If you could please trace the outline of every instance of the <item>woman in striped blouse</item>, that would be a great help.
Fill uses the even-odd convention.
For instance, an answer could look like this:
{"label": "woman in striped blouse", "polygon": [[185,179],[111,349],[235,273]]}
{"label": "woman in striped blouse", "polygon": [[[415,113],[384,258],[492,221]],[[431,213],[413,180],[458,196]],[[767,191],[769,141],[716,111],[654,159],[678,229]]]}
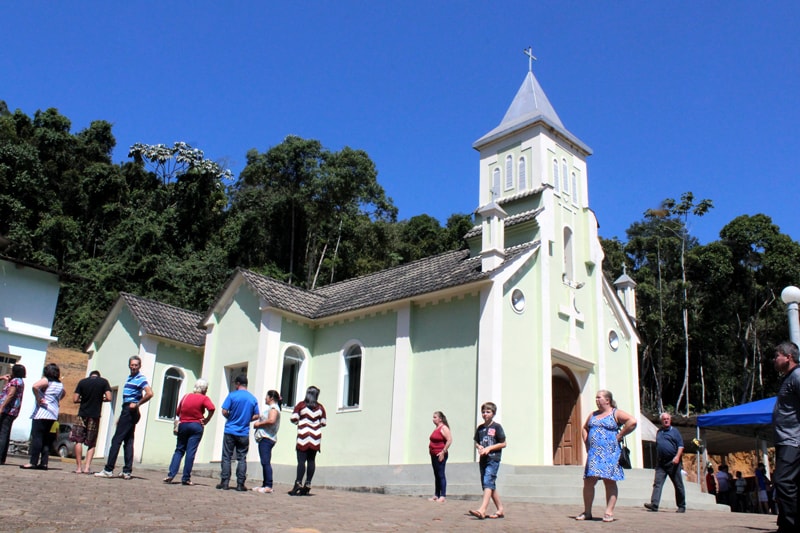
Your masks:
{"label": "woman in striped blouse", "polygon": [[65,394],[63,386],[60,380],[60,368],[55,364],[51,363],[46,365],[41,379],[35,383],[31,387],[36,399],[36,406],[32,415],[31,441],[30,448],[30,462],[19,467],[23,469],[33,469],[48,470],[49,449],[55,437],[53,426],[57,421],[59,413],[59,403]]}
{"label": "woman in striped blouse", "polygon": [[[315,458],[321,447],[321,428],[327,424],[324,406],[318,402],[319,388],[312,386],[307,389],[305,400],[296,405],[290,419],[292,423],[298,425],[296,448],[297,462],[298,462],[296,479],[293,489],[288,493],[293,496],[306,495],[310,492],[311,483],[315,470]],[[302,482],[305,475],[305,483]]]}

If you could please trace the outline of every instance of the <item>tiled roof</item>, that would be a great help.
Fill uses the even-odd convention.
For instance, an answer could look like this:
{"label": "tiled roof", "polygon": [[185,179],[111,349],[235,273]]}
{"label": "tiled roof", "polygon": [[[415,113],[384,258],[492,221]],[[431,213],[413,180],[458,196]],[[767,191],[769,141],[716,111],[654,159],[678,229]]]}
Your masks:
{"label": "tiled roof", "polygon": [[[508,228],[521,223],[532,220],[535,220],[538,215],[544,210],[544,206],[540,208],[519,213],[504,219],[504,227]],[[471,238],[482,234],[482,225],[476,225],[463,237],[466,239]]]}
{"label": "tiled roof", "polygon": [[[237,270],[247,282],[272,306],[307,318],[316,319],[441,290],[488,278],[489,274],[481,271],[481,257],[470,257],[469,249],[448,252],[371,274],[325,286],[313,291],[304,290],[244,269]],[[506,261],[511,259],[533,246],[537,246],[538,242],[506,249]]]}
{"label": "tiled roof", "polygon": [[312,292],[262,275],[245,269],[238,269],[245,280],[272,306],[298,314],[302,316],[313,317],[317,310],[322,304],[324,298]]}
{"label": "tiled roof", "polygon": [[131,294],[122,292],[120,296],[125,302],[145,333],[195,346],[203,346],[206,338],[205,330],[198,327],[202,318],[201,314],[152,300],[145,299]]}
{"label": "tiled roof", "polygon": [[327,298],[318,311],[319,318],[347,311],[410,297],[464,284],[474,281],[487,278],[488,274],[481,271],[481,262],[479,257],[471,257],[468,249],[448,252],[368,275],[340,282],[320,288],[315,292]]}

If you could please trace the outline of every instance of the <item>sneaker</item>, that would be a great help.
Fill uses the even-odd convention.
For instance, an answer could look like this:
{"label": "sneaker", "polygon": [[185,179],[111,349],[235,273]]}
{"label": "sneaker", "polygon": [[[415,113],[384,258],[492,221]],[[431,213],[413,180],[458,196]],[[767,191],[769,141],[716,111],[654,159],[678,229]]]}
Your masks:
{"label": "sneaker", "polygon": [[119,477],[125,480],[131,480],[132,478],[132,474],[130,473],[121,472],[119,475]]}
{"label": "sneaker", "polygon": [[253,487],[252,491],[263,494],[268,493],[272,493],[274,489],[267,487]]}
{"label": "sneaker", "polygon": [[104,478],[110,478],[114,477],[113,472],[105,470],[103,470],[94,474],[95,477]]}

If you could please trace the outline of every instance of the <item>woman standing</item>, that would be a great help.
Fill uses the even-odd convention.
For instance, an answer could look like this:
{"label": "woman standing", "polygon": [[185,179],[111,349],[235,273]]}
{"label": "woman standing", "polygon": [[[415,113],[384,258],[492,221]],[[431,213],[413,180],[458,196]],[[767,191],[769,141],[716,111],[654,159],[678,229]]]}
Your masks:
{"label": "woman standing", "polygon": [[445,469],[448,456],[447,451],[452,443],[452,436],[446,416],[440,411],[435,411],[432,418],[435,428],[429,438],[429,452],[435,479],[435,492],[433,497],[428,500],[442,503],[446,501],[446,484]]}
{"label": "woman standing", "polygon": [[211,419],[215,411],[214,403],[207,397],[208,382],[204,379],[198,379],[195,384],[193,393],[185,395],[178,404],[176,415],[180,422],[178,427],[177,442],[168,472],[168,476],[164,479],[164,483],[171,483],[180,468],[180,463],[185,453],[185,460],[181,484],[189,486],[194,485],[190,478],[196,453],[204,432],[204,427]]}
{"label": "woman standing", "polygon": [[7,382],[0,396],[0,464],[5,464],[10,441],[11,427],[18,416],[24,389],[24,382],[23,380],[26,376],[26,370],[24,366],[19,364],[14,364],[12,368],[11,374],[3,377]]}
{"label": "woman standing", "polygon": [[[293,496],[306,495],[310,492],[311,484],[315,470],[315,458],[321,447],[321,428],[327,425],[325,409],[322,404],[318,403],[319,388],[312,386],[307,389],[305,400],[295,405],[290,421],[298,426],[296,449],[297,461],[298,462],[296,479],[293,489],[288,493]],[[306,476],[305,483],[303,483],[303,476]]]}
{"label": "woman standing", "polygon": [[49,451],[56,434],[52,432],[53,426],[57,421],[59,413],[59,403],[66,393],[60,380],[60,369],[56,364],[52,363],[45,366],[42,378],[31,386],[36,400],[36,406],[31,416],[32,420],[30,452],[30,462],[19,467],[23,469],[33,469],[48,470]]}
{"label": "woman standing", "polygon": [[255,433],[254,438],[258,444],[258,448],[262,470],[262,487],[253,487],[253,491],[260,493],[273,493],[273,471],[271,465],[271,458],[272,450],[277,441],[277,435],[280,425],[280,412],[282,405],[282,400],[278,391],[274,390],[268,390],[265,400],[268,410],[254,423]]}
{"label": "woman standing", "polygon": [[606,390],[600,390],[595,397],[597,408],[587,419],[582,430],[582,437],[587,450],[587,460],[585,468],[583,493],[584,505],[584,512],[575,517],[576,520],[592,520],[591,512],[596,483],[600,478],[604,482],[606,494],[606,506],[603,522],[614,522],[614,511],[618,494],[617,481],[624,479],[624,473],[619,464],[620,444],[623,437],[633,431],[637,424],[634,417],[618,409],[611,393]]}

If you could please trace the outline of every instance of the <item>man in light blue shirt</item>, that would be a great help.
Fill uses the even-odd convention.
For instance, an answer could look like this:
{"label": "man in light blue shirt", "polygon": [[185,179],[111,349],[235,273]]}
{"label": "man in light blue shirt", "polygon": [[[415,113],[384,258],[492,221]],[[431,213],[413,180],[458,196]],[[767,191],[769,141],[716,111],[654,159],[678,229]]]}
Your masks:
{"label": "man in light blue shirt", "polygon": [[120,477],[126,480],[130,480],[132,476],[132,467],[134,455],[134,435],[135,427],[141,417],[139,407],[152,398],[153,392],[145,376],[140,373],[141,365],[140,356],[134,355],[129,358],[130,374],[123,388],[123,402],[115,433],[112,440],[104,470],[94,476],[108,478],[113,477],[113,472],[120,448],[124,445],[124,465]]}
{"label": "man in light blue shirt", "polygon": [[228,490],[231,474],[231,462],[234,451],[236,452],[237,466],[236,474],[237,478],[237,491],[248,491],[245,485],[247,464],[246,459],[249,448],[249,435],[250,423],[259,418],[259,410],[257,398],[247,390],[248,379],[244,373],[236,377],[234,382],[236,389],[228,394],[221,407],[222,414],[227,419],[224,431],[222,456],[221,461],[221,478],[220,483],[216,485],[216,489]]}

